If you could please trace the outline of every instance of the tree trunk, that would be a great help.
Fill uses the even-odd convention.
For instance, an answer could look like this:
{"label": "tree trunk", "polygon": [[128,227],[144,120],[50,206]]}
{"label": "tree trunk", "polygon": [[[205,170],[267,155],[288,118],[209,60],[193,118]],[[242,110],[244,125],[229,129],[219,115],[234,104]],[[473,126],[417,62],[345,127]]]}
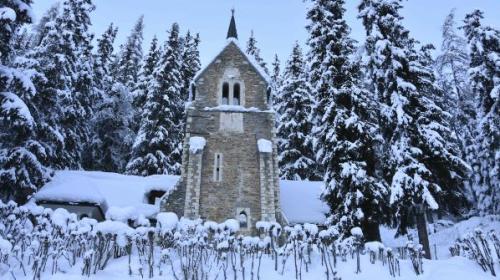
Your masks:
{"label": "tree trunk", "polygon": [[364,220],[361,225],[365,240],[368,242],[373,241],[377,241],[381,242],[381,237],[379,228],[379,224],[377,222],[366,220]]}
{"label": "tree trunk", "polygon": [[427,228],[427,224],[425,212],[425,208],[423,204],[420,204],[415,207],[416,211],[417,228],[419,240],[419,242],[423,247],[424,253],[424,257],[431,260],[430,247]]}

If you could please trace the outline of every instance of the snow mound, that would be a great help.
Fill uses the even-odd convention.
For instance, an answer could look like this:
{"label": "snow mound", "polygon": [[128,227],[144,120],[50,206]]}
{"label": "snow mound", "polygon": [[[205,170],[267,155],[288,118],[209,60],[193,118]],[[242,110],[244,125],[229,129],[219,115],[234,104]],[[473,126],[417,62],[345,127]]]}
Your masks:
{"label": "snow mound", "polygon": [[193,136],[195,137],[190,137],[189,142],[189,148],[190,152],[195,153],[196,153],[203,150],[206,144],[206,142],[205,138],[197,136]]}
{"label": "snow mound", "polygon": [[0,20],[4,20],[14,22],[16,19],[16,14],[14,10],[10,8],[6,7],[1,7],[0,10]]}
{"label": "snow mound", "polygon": [[268,140],[264,139],[259,139],[258,142],[258,146],[259,152],[267,153],[271,153],[272,151],[272,142]]}
{"label": "snow mound", "polygon": [[164,175],[155,175],[144,177],[138,176],[124,175],[115,173],[94,171],[71,171],[65,170],[56,172],[52,180],[40,189],[34,196],[36,201],[49,201],[79,203],[84,202],[97,204],[105,207],[104,213],[109,207],[112,211],[108,214],[113,216],[118,220],[122,220],[126,217],[142,214],[146,216],[157,214],[158,210],[153,211],[152,205],[145,204],[146,194],[152,190],[160,190],[168,193],[174,189],[175,185],[180,176]]}
{"label": "snow mound", "polygon": [[157,216],[157,228],[159,228],[162,233],[168,232],[172,232],[178,224],[179,220],[178,216],[175,213],[169,212],[165,213],[159,213]]}

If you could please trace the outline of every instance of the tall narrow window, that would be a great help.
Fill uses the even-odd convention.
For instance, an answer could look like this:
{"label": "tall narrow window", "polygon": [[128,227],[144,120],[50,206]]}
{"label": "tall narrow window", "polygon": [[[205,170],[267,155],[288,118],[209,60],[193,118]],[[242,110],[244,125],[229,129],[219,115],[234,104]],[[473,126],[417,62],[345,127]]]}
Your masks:
{"label": "tall narrow window", "polygon": [[220,182],[222,179],[222,154],[218,153],[215,154],[214,173],[214,179],[216,182]]}
{"label": "tall narrow window", "polygon": [[196,98],[196,88],[195,84],[192,84],[191,87],[191,96],[192,100],[190,101],[194,101]]}
{"label": "tall narrow window", "polygon": [[235,83],[233,87],[233,105],[240,105],[240,85],[239,83]]}
{"label": "tall narrow window", "polygon": [[270,106],[271,102],[271,89],[272,88],[268,87],[266,92],[266,96],[267,104],[269,104]]}
{"label": "tall narrow window", "polygon": [[229,84],[227,83],[223,83],[222,92],[222,97],[221,104],[224,105],[228,105],[229,103]]}

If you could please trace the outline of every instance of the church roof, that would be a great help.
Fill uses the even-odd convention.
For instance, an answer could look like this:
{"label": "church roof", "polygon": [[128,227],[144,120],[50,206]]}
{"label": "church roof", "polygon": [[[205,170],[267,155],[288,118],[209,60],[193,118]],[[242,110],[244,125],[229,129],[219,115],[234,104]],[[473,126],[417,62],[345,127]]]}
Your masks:
{"label": "church roof", "polygon": [[269,76],[255,59],[247,54],[241,47],[239,44],[237,33],[236,25],[234,17],[234,9],[233,12],[227,34],[227,42],[222,49],[212,60],[212,61],[198,71],[194,77],[192,81],[197,81],[201,75],[205,72],[208,67],[214,63],[217,59],[224,51],[227,48],[231,45],[233,45],[237,48],[259,75],[263,79],[270,85],[271,79]]}

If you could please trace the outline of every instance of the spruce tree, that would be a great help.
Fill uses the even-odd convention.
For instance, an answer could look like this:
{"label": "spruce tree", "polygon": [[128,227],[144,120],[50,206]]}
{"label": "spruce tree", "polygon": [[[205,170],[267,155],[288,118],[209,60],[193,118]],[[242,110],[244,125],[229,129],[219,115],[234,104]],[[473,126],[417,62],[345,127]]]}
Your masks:
{"label": "spruce tree", "polygon": [[116,71],[116,75],[117,81],[128,87],[129,91],[134,92],[137,88],[143,57],[142,45],[144,24],[143,21],[144,16],[140,16],[127,39],[125,44],[121,46],[120,52],[118,56],[118,63]]}
{"label": "spruce tree", "polygon": [[[411,38],[401,22],[402,18],[398,11],[402,8],[400,1],[363,0],[359,7],[359,16],[363,21],[367,35],[365,47],[369,58],[368,67],[379,104],[379,124],[384,142],[384,154],[382,158],[383,174],[390,187],[390,205],[393,209],[398,227],[398,233],[403,234],[407,232],[409,217],[416,215],[420,242],[424,245],[426,257],[430,257],[430,252],[425,221],[425,208],[438,209],[440,203],[443,208],[454,208],[463,196],[460,192],[452,192],[458,188],[448,184],[450,176],[463,176],[466,166],[448,141],[449,125],[444,117],[446,113],[430,96],[433,86],[432,81],[427,80],[433,74],[423,62],[415,49],[416,41]],[[449,200],[443,199],[451,194],[457,199]]]}
{"label": "spruce tree", "polygon": [[350,30],[344,18],[345,9],[343,0],[315,1],[308,13],[310,38],[308,42],[311,48],[309,55],[311,79],[316,101],[312,116],[315,126],[313,133],[317,154],[318,164],[325,168],[324,178],[326,186],[322,196],[331,208],[330,223],[335,224],[342,234],[349,234],[351,227],[361,226],[367,240],[380,240],[379,225],[387,214],[386,200],[388,193],[387,186],[377,173],[376,153],[378,128],[375,122],[375,108],[373,98],[369,92],[360,89],[359,65],[351,59],[355,51],[355,43],[349,36]]}
{"label": "spruce tree", "polygon": [[180,170],[181,148],[181,141],[180,137],[182,129],[176,119],[175,113],[179,111],[179,107],[183,107],[180,92],[183,85],[180,70],[180,62],[181,50],[178,24],[174,23],[169,32],[169,37],[165,45],[159,62],[153,73],[155,79],[152,83],[146,98],[144,109],[142,114],[140,128],[135,140],[132,151],[132,156],[126,168],[127,173],[145,176],[153,174],[178,174]]}
{"label": "spruce tree", "polygon": [[470,49],[470,57],[469,76],[471,87],[477,101],[477,123],[475,145],[475,149],[477,160],[473,166],[476,173],[475,186],[478,198],[478,208],[483,213],[491,213],[496,214],[500,213],[500,182],[499,178],[500,168],[499,164],[500,144],[500,107],[499,103],[500,87],[500,69],[498,65],[500,54],[500,31],[488,26],[482,25],[483,12],[476,10],[466,16],[463,27]]}
{"label": "spruce tree", "polygon": [[38,94],[32,80],[36,77],[40,78],[40,74],[29,68],[32,62],[26,58],[20,59],[21,64],[16,63],[16,55],[13,51],[14,38],[22,25],[33,22],[33,13],[30,6],[32,1],[5,1],[0,17],[0,199],[13,199],[20,203],[26,202],[30,195],[47,182],[51,176],[51,172],[47,165],[47,157],[44,143],[38,140],[38,119],[32,99]]}
{"label": "spruce tree", "polygon": [[276,53],[272,65],[271,86],[271,90],[272,96],[270,96],[273,107],[274,110],[277,111],[277,99],[279,95],[279,91],[281,87],[282,82],[281,71],[281,63]]}
{"label": "spruce tree", "polygon": [[34,101],[37,105],[38,113],[43,120],[44,128],[43,136],[50,140],[55,151],[51,156],[50,164],[55,168],[80,168],[82,161],[82,152],[90,137],[89,122],[82,122],[82,120],[90,118],[94,111],[96,103],[100,98],[94,84],[93,73],[93,62],[91,41],[93,36],[88,32],[90,24],[90,18],[89,14],[94,8],[90,0],[67,0],[62,3],[62,11],[46,23],[41,30],[45,30],[44,34],[39,34],[40,43],[26,55],[38,62],[32,66],[45,77],[34,82],[39,93],[35,97]]}
{"label": "spruce tree", "polygon": [[[197,34],[193,37],[188,30],[183,39],[183,48],[181,58],[182,56],[181,72],[183,83],[183,85],[181,93],[181,97],[184,102],[188,101],[191,82],[195,75],[200,69],[201,65],[198,47],[200,42],[199,34]],[[182,120],[184,120],[184,115],[182,115]]]}
{"label": "spruce tree", "polygon": [[266,64],[260,55],[260,50],[257,46],[257,41],[252,30],[249,38],[247,42],[246,52],[250,57],[254,58],[258,65],[260,65],[263,70],[264,70],[266,74],[270,74]]}
{"label": "spruce tree", "polygon": [[283,84],[279,91],[280,95],[278,99],[277,109],[279,117],[277,133],[278,137],[278,149],[279,153],[278,157],[280,168],[280,177],[284,179],[295,180],[300,180],[317,179],[314,156],[311,142],[306,140],[310,136],[311,124],[308,119],[313,103],[305,73],[305,65],[302,51],[298,43],[295,43],[290,57],[286,65],[283,75]]}
{"label": "spruce tree", "polygon": [[[459,141],[461,156],[469,166],[473,166],[476,160],[473,145],[476,122],[476,114],[474,98],[469,82],[467,73],[470,61],[467,51],[467,41],[456,32],[455,27],[455,12],[453,9],[446,18],[442,28],[442,35],[443,39],[441,47],[441,52],[437,58],[435,65],[437,75],[438,83],[444,92],[444,100],[443,104],[446,108],[450,108],[451,117],[450,124]],[[477,205],[477,199],[473,189],[474,183],[473,176],[469,176],[467,183],[468,187],[467,192],[468,200]]]}
{"label": "spruce tree", "polygon": [[104,99],[99,106],[97,111],[93,119],[94,128],[94,137],[92,142],[93,162],[92,168],[96,170],[121,173],[124,172],[130,153],[133,142],[133,134],[130,128],[132,104],[131,96],[126,86],[119,82],[114,82],[107,91]]}
{"label": "spruce tree", "polygon": [[138,87],[133,93],[133,103],[134,113],[133,126],[132,128],[136,133],[139,129],[139,127],[143,109],[150,89],[155,83],[154,71],[157,66],[161,55],[161,51],[158,45],[158,40],[156,36],[154,36],[151,42],[148,54],[146,55],[141,72],[140,73]]}
{"label": "spruce tree", "polygon": [[129,156],[133,139],[133,134],[130,128],[132,105],[131,96],[127,87],[113,78],[111,71],[113,56],[113,44],[118,29],[111,24],[98,41],[98,47],[95,62],[95,79],[98,84],[103,97],[99,103],[92,119],[92,123],[93,135],[91,143],[91,153],[89,156],[90,162],[86,168],[111,172],[123,172]]}

